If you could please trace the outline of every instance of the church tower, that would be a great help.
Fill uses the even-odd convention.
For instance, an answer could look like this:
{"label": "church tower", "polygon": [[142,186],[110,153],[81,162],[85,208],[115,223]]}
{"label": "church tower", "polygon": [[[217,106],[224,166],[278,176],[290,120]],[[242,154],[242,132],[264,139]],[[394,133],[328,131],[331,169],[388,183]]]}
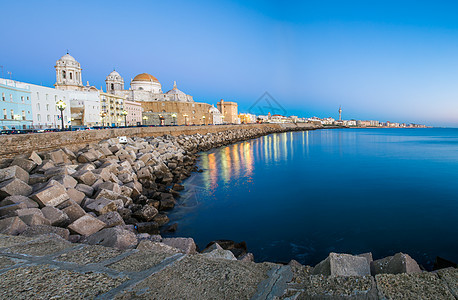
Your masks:
{"label": "church tower", "polygon": [[55,66],[56,72],[56,81],[55,85],[54,85],[56,89],[65,90],[83,90],[81,68],[80,63],[77,62],[72,56],[67,53],[67,54],[63,56],[57,61]]}
{"label": "church tower", "polygon": [[123,91],[124,89],[124,81],[120,74],[117,71],[113,70],[106,78],[105,83],[106,81],[106,88],[107,92],[112,94],[116,94],[116,91]]}

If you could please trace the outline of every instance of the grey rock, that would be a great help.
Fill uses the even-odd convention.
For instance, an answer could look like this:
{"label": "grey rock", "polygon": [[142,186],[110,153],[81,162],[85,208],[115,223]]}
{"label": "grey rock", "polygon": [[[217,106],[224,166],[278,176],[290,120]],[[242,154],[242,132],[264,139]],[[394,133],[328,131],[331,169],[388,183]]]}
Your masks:
{"label": "grey rock", "polygon": [[6,197],[4,200],[3,199],[0,203],[0,207],[3,206],[19,203],[25,203],[28,209],[29,208],[37,208],[39,207],[38,203],[37,203],[31,199],[25,196],[17,195],[13,196]]}
{"label": "grey rock", "polygon": [[67,215],[69,219],[69,223],[72,223],[86,214],[85,212],[79,205],[75,204],[76,205],[71,205],[62,209],[62,212]]}
{"label": "grey rock", "polygon": [[25,203],[21,202],[17,203],[15,203],[8,205],[0,207],[0,216],[7,216],[11,217],[13,216],[17,216],[17,215],[16,211],[18,210],[27,208],[27,206]]}
{"label": "grey rock", "polygon": [[115,201],[111,200],[101,197],[101,198],[96,199],[85,206],[85,208],[99,215],[102,215],[107,213],[111,211],[115,211],[118,209],[118,205]]}
{"label": "grey rock", "polygon": [[27,215],[18,216],[23,222],[29,226],[40,225],[51,225],[50,221],[43,217],[37,214],[29,214]]}
{"label": "grey rock", "polygon": [[77,190],[83,193],[88,197],[91,197],[93,195],[94,191],[94,189],[90,186],[83,184],[76,184],[78,185],[74,188]]}
{"label": "grey rock", "polygon": [[79,205],[81,205],[83,201],[86,196],[84,193],[77,190],[73,188],[69,188],[71,189],[67,189],[67,193],[70,199]]}
{"label": "grey rock", "polygon": [[93,234],[99,231],[107,225],[103,222],[92,216],[88,214],[86,214],[86,215],[78,219],[68,226],[68,228],[71,232],[84,236],[88,236]]}
{"label": "grey rock", "polygon": [[17,217],[12,217],[0,220],[0,233],[5,234],[13,235],[17,235],[21,233],[25,230],[26,230],[27,226],[20,218],[16,216]]}
{"label": "grey rock", "polygon": [[109,247],[112,247],[120,249],[125,249],[134,248],[137,244],[137,239],[135,234],[131,232],[120,227],[115,227],[111,228],[106,228],[96,233],[91,235],[87,238],[87,242],[92,245],[101,245]]}
{"label": "grey rock", "polygon": [[134,213],[133,215],[145,221],[150,221],[158,214],[158,210],[152,206],[148,205],[145,205],[139,210],[135,212]]}
{"label": "grey rock", "polygon": [[98,219],[105,223],[106,224],[106,228],[108,228],[120,225],[120,226],[124,226],[125,224],[124,220],[123,219],[120,214],[116,211],[111,211],[107,213],[99,216]]}
{"label": "grey rock", "polygon": [[328,257],[313,268],[312,275],[337,276],[363,276],[370,275],[370,267],[368,262],[366,258],[346,254],[330,253]]}
{"label": "grey rock", "polygon": [[29,173],[38,165],[34,161],[19,157],[16,157],[11,164],[13,166],[15,165],[20,167],[27,172]]}
{"label": "grey rock", "polygon": [[34,162],[38,165],[41,165],[43,161],[42,160],[40,156],[34,151],[28,156],[28,159],[33,161]]}
{"label": "grey rock", "polygon": [[9,180],[1,182],[0,185],[0,199],[5,198],[9,196],[19,195],[26,196],[30,195],[32,192],[32,188],[28,184],[21,180],[16,178],[14,178]]}
{"label": "grey rock", "polygon": [[41,208],[41,211],[43,214],[45,218],[49,220],[52,226],[64,226],[70,223],[69,221],[69,217],[62,211],[54,207],[48,206]]}
{"label": "grey rock", "polygon": [[16,165],[7,168],[1,169],[0,170],[0,182],[6,181],[9,180],[16,178],[21,180],[26,183],[28,183],[29,177],[29,173],[20,167]]}
{"label": "grey rock", "polygon": [[96,176],[91,171],[87,170],[81,170],[71,175],[78,181],[78,182],[89,186],[92,186],[97,180]]}
{"label": "grey rock", "polygon": [[197,249],[196,245],[193,239],[191,238],[164,238],[162,241],[163,243],[172,247],[178,249],[182,252],[188,254],[193,254],[197,253],[196,249]]}
{"label": "grey rock", "polygon": [[373,261],[370,266],[372,275],[374,276],[378,274],[389,274],[412,273],[421,273],[421,270],[415,260],[411,258],[408,254],[398,253],[393,256],[391,256],[381,259]]}
{"label": "grey rock", "polygon": [[36,201],[41,207],[48,206],[56,206],[69,199],[69,197],[64,186],[59,183],[55,182],[51,185],[49,185],[43,189],[37,192],[30,196],[30,198]]}

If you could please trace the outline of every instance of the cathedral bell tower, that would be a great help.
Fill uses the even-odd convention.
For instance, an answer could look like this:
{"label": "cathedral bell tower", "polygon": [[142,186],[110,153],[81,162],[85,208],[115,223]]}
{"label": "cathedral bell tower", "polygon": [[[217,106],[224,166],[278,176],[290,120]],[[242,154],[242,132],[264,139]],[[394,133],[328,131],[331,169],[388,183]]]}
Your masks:
{"label": "cathedral bell tower", "polygon": [[81,68],[80,63],[77,62],[72,56],[67,53],[67,54],[63,56],[57,61],[55,66],[56,72],[56,81],[55,85],[54,85],[56,89],[65,90],[83,90]]}
{"label": "cathedral bell tower", "polygon": [[120,74],[117,71],[113,70],[106,78],[105,83],[106,81],[106,88],[107,92],[112,94],[116,94],[116,91],[123,91],[124,89],[124,81]]}

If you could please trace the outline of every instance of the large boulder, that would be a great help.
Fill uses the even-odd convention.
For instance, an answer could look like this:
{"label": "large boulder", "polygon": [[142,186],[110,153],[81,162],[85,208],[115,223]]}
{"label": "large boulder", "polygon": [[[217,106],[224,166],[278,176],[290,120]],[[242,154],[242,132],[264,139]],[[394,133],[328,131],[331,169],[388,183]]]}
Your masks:
{"label": "large boulder", "polygon": [[38,214],[29,214],[27,215],[18,216],[23,222],[29,226],[40,225],[51,225],[50,221],[43,217]]}
{"label": "large boulder", "polygon": [[29,173],[20,167],[16,165],[14,165],[7,168],[1,169],[0,170],[0,182],[1,182],[16,178],[21,180],[26,183],[28,183],[29,177]]}
{"label": "large boulder", "polygon": [[10,196],[5,198],[5,199],[0,202],[0,207],[9,205],[14,204],[21,203],[25,203],[28,209],[29,208],[37,208],[39,207],[38,203],[34,201],[27,197],[19,195],[13,195],[15,196]]}
{"label": "large boulder", "polygon": [[38,165],[34,161],[19,157],[16,157],[11,164],[13,166],[18,166],[20,167],[27,172],[29,173]]}
{"label": "large boulder", "polygon": [[77,203],[70,205],[62,209],[62,212],[68,216],[70,224],[71,223],[72,223],[78,219],[86,214],[86,213]]}
{"label": "large boulder", "polygon": [[111,211],[115,211],[118,209],[118,205],[116,201],[107,199],[102,197],[92,201],[84,207],[86,208],[86,209],[96,213],[98,215],[102,215],[107,213]]}
{"label": "large boulder", "polygon": [[87,170],[81,170],[71,175],[78,181],[78,182],[86,185],[91,186],[95,183],[97,179],[95,175],[91,171]]}
{"label": "large boulder", "polygon": [[196,248],[197,250],[197,246],[192,238],[166,238],[162,240],[162,243],[177,249],[184,253],[189,254],[193,254],[197,253]]}
{"label": "large boulder", "polygon": [[224,250],[218,243],[214,243],[213,245],[207,248],[202,252],[205,257],[217,259],[236,260],[238,260],[230,250]]}
{"label": "large boulder", "polygon": [[381,259],[373,261],[370,266],[371,274],[374,276],[378,274],[389,274],[412,273],[421,273],[421,269],[415,260],[411,258],[408,254],[398,253],[393,256],[391,256]]}
{"label": "large boulder", "polygon": [[120,214],[116,211],[111,211],[107,213],[99,216],[98,219],[105,223],[106,224],[106,228],[108,228],[116,226],[124,226],[125,224],[124,220],[123,219]]}
{"label": "large boulder", "polygon": [[17,217],[12,217],[0,220],[0,233],[5,234],[13,235],[17,235],[21,233],[25,230],[26,230],[27,226],[20,218],[16,216]]}
{"label": "large boulder", "polygon": [[44,189],[40,190],[29,197],[38,203],[41,207],[48,206],[56,206],[69,199],[69,197],[64,186],[56,181],[51,184],[48,184]]}
{"label": "large boulder", "polygon": [[49,220],[51,224],[49,225],[58,226],[64,226],[70,223],[70,221],[68,215],[62,211],[54,207],[48,206],[42,208],[41,211],[43,214],[45,218]]}
{"label": "large boulder", "polygon": [[74,233],[84,236],[88,236],[93,234],[99,231],[105,227],[106,225],[105,223],[92,216],[88,214],[87,214],[82,217],[78,219],[68,226],[68,229]]}
{"label": "large boulder", "polygon": [[134,248],[137,244],[137,239],[136,235],[132,232],[124,229],[120,227],[115,227],[111,228],[106,228],[98,232],[93,234],[87,238],[87,242],[92,245],[100,245],[122,249]]}
{"label": "large boulder", "polygon": [[312,275],[337,276],[363,276],[370,275],[370,267],[368,261],[365,257],[360,257],[347,254],[330,253],[328,257],[313,268]]}
{"label": "large boulder", "polygon": [[2,182],[0,184],[0,199],[10,196],[18,195],[27,196],[31,194],[33,190],[32,187],[23,181],[17,178],[13,178]]}
{"label": "large boulder", "polygon": [[152,220],[158,213],[158,210],[152,206],[150,205],[145,205],[140,209],[135,212],[134,212],[133,216],[141,219],[147,222]]}

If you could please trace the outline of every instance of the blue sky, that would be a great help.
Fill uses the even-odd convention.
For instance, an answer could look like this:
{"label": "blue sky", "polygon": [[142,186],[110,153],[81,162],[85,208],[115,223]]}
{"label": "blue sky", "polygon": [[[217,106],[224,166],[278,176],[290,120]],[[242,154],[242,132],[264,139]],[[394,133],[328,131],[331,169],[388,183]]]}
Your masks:
{"label": "blue sky", "polygon": [[215,103],[220,99],[239,102],[239,111],[246,111],[267,90],[290,115],[328,117],[337,117],[338,106],[342,105],[344,118],[389,120],[422,123],[439,126],[458,126],[458,3],[454,1],[305,1],[298,2],[268,1],[137,1],[1,1],[0,64],[4,66],[4,74],[11,70],[13,79],[52,86],[55,81],[54,63],[68,50],[83,66],[83,80],[97,87],[103,86],[106,75],[114,68],[122,75],[127,83],[137,74],[147,72],[157,77],[165,90],[170,89],[175,79],[180,89],[194,96],[196,101]]}

